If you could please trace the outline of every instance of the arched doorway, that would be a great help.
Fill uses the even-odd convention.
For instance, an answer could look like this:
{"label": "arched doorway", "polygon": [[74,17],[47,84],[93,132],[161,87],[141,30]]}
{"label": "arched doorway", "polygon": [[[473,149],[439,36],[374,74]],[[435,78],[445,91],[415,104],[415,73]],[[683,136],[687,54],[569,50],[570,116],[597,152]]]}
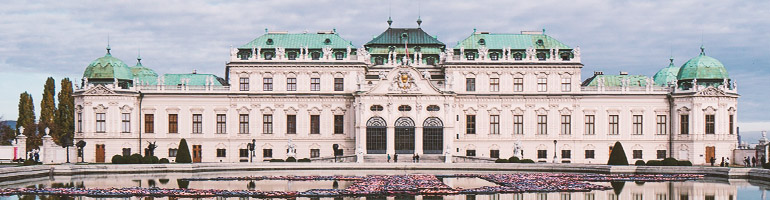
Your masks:
{"label": "arched doorway", "polygon": [[413,154],[415,147],[415,125],[414,121],[410,118],[406,117],[401,117],[396,120],[395,125],[395,150],[397,154]]}
{"label": "arched doorway", "polygon": [[367,154],[385,154],[387,146],[387,136],[386,138],[387,133],[386,122],[383,118],[379,117],[372,117],[367,121],[366,126],[366,144]]}
{"label": "arched doorway", "polygon": [[423,124],[423,154],[442,154],[443,146],[443,122],[439,118],[435,117],[430,117],[425,120]]}

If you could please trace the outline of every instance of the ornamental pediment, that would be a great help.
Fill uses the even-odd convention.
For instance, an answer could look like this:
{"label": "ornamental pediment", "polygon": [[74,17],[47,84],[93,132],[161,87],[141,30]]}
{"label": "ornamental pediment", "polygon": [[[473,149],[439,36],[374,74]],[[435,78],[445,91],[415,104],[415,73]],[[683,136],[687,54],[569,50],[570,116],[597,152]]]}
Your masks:
{"label": "ornamental pediment", "polygon": [[428,72],[421,72],[410,66],[396,66],[388,73],[383,81],[379,81],[375,87],[364,93],[369,95],[384,94],[409,94],[432,95],[439,95],[443,93],[434,85],[430,81]]}
{"label": "ornamental pediment", "polygon": [[712,87],[710,86],[706,88],[695,93],[697,94],[694,95],[699,96],[725,96],[726,94],[726,92],[718,88]]}
{"label": "ornamental pediment", "polygon": [[113,95],[117,94],[117,93],[103,85],[97,85],[83,92],[83,94],[88,95]]}

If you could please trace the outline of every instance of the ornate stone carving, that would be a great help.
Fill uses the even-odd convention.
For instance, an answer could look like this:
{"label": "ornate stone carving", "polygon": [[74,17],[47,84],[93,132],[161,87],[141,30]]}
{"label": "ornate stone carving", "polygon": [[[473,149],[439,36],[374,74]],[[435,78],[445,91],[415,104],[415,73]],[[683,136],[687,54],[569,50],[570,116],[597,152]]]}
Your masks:
{"label": "ornate stone carving", "polygon": [[96,85],[96,86],[91,88],[84,92],[84,94],[89,95],[109,95],[116,94],[114,91],[108,88],[103,85]]}
{"label": "ornate stone carving", "polygon": [[403,93],[406,93],[412,91],[417,91],[420,89],[414,81],[414,79],[411,75],[407,70],[401,70],[398,75],[393,77],[391,84],[389,88],[389,91],[399,91]]}
{"label": "ornate stone carving", "polygon": [[723,90],[713,87],[710,86],[706,88],[697,92],[696,95],[699,96],[723,96],[727,94]]}
{"label": "ornate stone carving", "polygon": [[96,111],[94,112],[101,113],[105,113],[107,111],[108,107],[106,107],[102,104],[100,104],[92,108]]}

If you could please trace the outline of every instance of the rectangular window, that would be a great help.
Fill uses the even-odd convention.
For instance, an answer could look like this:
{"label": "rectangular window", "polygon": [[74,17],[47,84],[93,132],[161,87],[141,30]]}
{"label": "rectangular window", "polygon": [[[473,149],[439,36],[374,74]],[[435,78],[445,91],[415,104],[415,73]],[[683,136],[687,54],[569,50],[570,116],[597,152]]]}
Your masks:
{"label": "rectangular window", "polygon": [[192,119],[193,117],[192,129],[192,133],[202,133],[202,114],[193,114]]}
{"label": "rectangular window", "polygon": [[659,135],[665,135],[667,132],[667,116],[665,115],[657,115],[656,120],[657,124],[656,129],[656,133]]}
{"label": "rectangular window", "polygon": [[734,115],[729,115],[729,134],[734,134]]}
{"label": "rectangular window", "polygon": [[537,150],[538,159],[546,159],[547,157],[547,150]]}
{"label": "rectangular window", "polygon": [[273,89],[273,79],[271,78],[263,78],[263,91],[272,91]]}
{"label": "rectangular window", "polygon": [[268,114],[264,114],[266,115],[263,115],[263,134],[272,134],[273,132],[273,116]]}
{"label": "rectangular window", "polygon": [[106,132],[106,114],[104,113],[96,113],[96,132],[98,133],[102,133]]}
{"label": "rectangular window", "polygon": [[217,154],[217,157],[226,157],[226,149],[218,149],[216,150]]}
{"label": "rectangular window", "polygon": [[618,135],[619,133],[619,116],[617,115],[609,115],[609,127],[608,134],[611,135]]}
{"label": "rectangular window", "polygon": [[344,134],[344,115],[334,115],[334,134]]}
{"label": "rectangular window", "polygon": [[595,151],[593,150],[585,150],[585,158],[588,159],[594,159],[595,157]]}
{"label": "rectangular window", "polygon": [[537,133],[540,135],[547,135],[547,115],[538,115],[537,118],[538,125],[537,128]]}
{"label": "rectangular window", "polygon": [[310,118],[310,134],[320,134],[320,115],[311,115]]}
{"label": "rectangular window", "polygon": [[240,114],[239,117],[239,133],[242,134],[248,134],[249,132],[249,115],[247,114]]}
{"label": "rectangular window", "polygon": [[632,155],[633,159],[643,159],[642,156],[643,158],[642,154],[642,150],[633,150],[632,153],[633,151]]}
{"label": "rectangular window", "polygon": [[168,132],[171,133],[178,133],[178,115],[176,114],[169,114],[168,117]]}
{"label": "rectangular window", "polygon": [[474,115],[466,115],[466,134],[476,134],[476,116]]}
{"label": "rectangular window", "polygon": [[584,131],[585,135],[595,135],[595,116],[593,115],[585,115],[585,129]]}
{"label": "rectangular window", "polygon": [[466,78],[466,91],[475,91],[475,78]]}
{"label": "rectangular window", "polygon": [[641,115],[633,115],[633,134],[636,135],[642,135],[643,133],[643,116]]}
{"label": "rectangular window", "polygon": [[689,115],[680,115],[680,134],[689,134]]}
{"label": "rectangular window", "polygon": [[665,159],[666,157],[666,150],[657,150],[656,155],[657,153],[657,159]]}
{"label": "rectangular window", "polygon": [[561,153],[561,158],[564,159],[571,159],[571,150],[562,150]]}
{"label": "rectangular window", "polygon": [[320,91],[320,78],[311,78],[311,91]]}
{"label": "rectangular window", "polygon": [[287,119],[286,126],[287,124],[286,130],[287,128],[287,134],[296,134],[296,115],[287,115]]}
{"label": "rectangular window", "polygon": [[499,150],[490,150],[490,158],[497,158],[501,157],[499,155]]}
{"label": "rectangular window", "polygon": [[295,78],[287,78],[287,91],[296,91],[297,89],[297,79]]}
{"label": "rectangular window", "polygon": [[145,114],[145,133],[154,133],[154,114]]}
{"label": "rectangular window", "polygon": [[223,134],[227,132],[226,127],[226,115],[224,114],[217,114],[216,117],[216,133],[221,134]]}
{"label": "rectangular window", "polygon": [[474,150],[466,150],[466,156],[476,156],[476,151]]}
{"label": "rectangular window", "polygon": [[571,78],[562,78],[561,88],[562,92],[567,92],[571,91]]}
{"label": "rectangular window", "polygon": [[547,78],[538,78],[537,80],[538,88],[538,92],[546,92],[547,90]]}
{"label": "rectangular window", "polygon": [[121,116],[121,132],[124,133],[129,133],[131,129],[130,117],[130,113],[122,113]]}
{"label": "rectangular window", "polygon": [[316,158],[320,157],[320,149],[310,149],[310,158]]}
{"label": "rectangular window", "polygon": [[241,91],[248,91],[249,89],[249,78],[240,78],[239,85],[240,92]]}
{"label": "rectangular window", "polygon": [[263,157],[266,158],[272,158],[272,149],[263,149]]}
{"label": "rectangular window", "polygon": [[705,134],[715,134],[715,115],[705,115]]}
{"label": "rectangular window", "polygon": [[342,78],[335,78],[334,81],[334,91],[344,91],[344,79]]}
{"label": "rectangular window", "polygon": [[491,115],[490,118],[490,134],[495,135],[499,135],[500,133],[500,120],[500,116],[498,115]]}
{"label": "rectangular window", "polygon": [[491,78],[490,81],[490,91],[493,92],[498,92],[499,90],[499,78]]}
{"label": "rectangular window", "polygon": [[78,112],[80,113],[77,113],[77,127],[78,133],[82,133],[82,113]]}
{"label": "rectangular window", "polygon": [[239,157],[243,158],[245,157],[249,157],[249,150],[247,149],[239,149]]}
{"label": "rectangular window", "polygon": [[569,115],[561,115],[561,134],[564,135],[570,135],[571,133],[571,116]]}
{"label": "rectangular window", "polygon": [[168,157],[172,158],[176,157],[177,153],[178,148],[177,150],[177,148],[169,148],[168,151]]}
{"label": "rectangular window", "polygon": [[522,92],[523,90],[523,78],[514,78],[514,89],[513,87],[514,92]]}
{"label": "rectangular window", "polygon": [[122,148],[122,156],[127,157],[131,155],[131,148]]}
{"label": "rectangular window", "polygon": [[521,135],[524,134],[523,131],[523,115],[514,115],[513,120],[514,124],[513,129],[513,134],[517,135]]}

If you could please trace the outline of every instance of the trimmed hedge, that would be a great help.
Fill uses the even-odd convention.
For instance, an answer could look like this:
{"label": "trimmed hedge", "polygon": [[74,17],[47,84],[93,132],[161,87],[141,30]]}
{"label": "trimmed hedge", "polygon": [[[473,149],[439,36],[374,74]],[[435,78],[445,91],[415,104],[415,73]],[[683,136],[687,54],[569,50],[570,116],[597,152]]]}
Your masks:
{"label": "trimmed hedge", "polygon": [[289,157],[284,161],[287,162],[297,162],[297,160],[293,157]]}
{"label": "trimmed hedge", "polygon": [[629,165],[628,160],[625,152],[621,143],[619,141],[615,143],[609,158],[607,166],[608,165]]}
{"label": "trimmed hedge", "polygon": [[[112,164],[155,164],[160,163],[160,160],[155,156],[147,157],[143,157],[139,154],[133,154],[133,155],[126,157],[125,157],[121,155],[114,155],[111,159]],[[164,158],[162,159],[165,159],[166,163],[168,163],[168,159]]]}
{"label": "trimmed hedge", "polygon": [[282,159],[270,159],[272,160],[268,160],[271,162],[286,162]]}
{"label": "trimmed hedge", "polygon": [[125,164],[125,160],[122,155],[114,155],[111,159],[111,163],[114,164]]}
{"label": "trimmed hedge", "polygon": [[159,159],[158,163],[164,164],[169,163],[171,162],[166,158],[161,158],[163,159]]}
{"label": "trimmed hedge", "polygon": [[312,161],[308,158],[304,158],[297,160],[297,162],[310,162]]}
{"label": "trimmed hedge", "polygon": [[508,163],[508,159],[498,159],[494,161],[496,162],[494,163]]}
{"label": "trimmed hedge", "polygon": [[180,141],[177,152],[175,161],[177,162],[175,163],[192,163],[192,161],[190,153],[189,148],[185,139],[183,137]]}
{"label": "trimmed hedge", "polygon": [[690,161],[682,160],[684,161],[679,161],[673,158],[665,158],[667,159],[659,160],[651,160],[647,161],[647,166],[692,166],[692,164]]}
{"label": "trimmed hedge", "polygon": [[636,166],[644,166],[646,165],[645,161],[641,160],[637,160],[635,163]]}

